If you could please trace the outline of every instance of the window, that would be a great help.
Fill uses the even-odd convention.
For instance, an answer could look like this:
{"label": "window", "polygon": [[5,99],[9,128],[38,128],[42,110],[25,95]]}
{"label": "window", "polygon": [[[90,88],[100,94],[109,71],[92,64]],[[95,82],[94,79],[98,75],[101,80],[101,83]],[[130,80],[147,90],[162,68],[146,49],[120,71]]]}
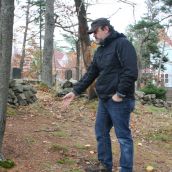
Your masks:
{"label": "window", "polygon": [[168,83],[168,79],[165,79],[165,83]]}
{"label": "window", "polygon": [[165,74],[165,79],[168,79],[168,74]]}

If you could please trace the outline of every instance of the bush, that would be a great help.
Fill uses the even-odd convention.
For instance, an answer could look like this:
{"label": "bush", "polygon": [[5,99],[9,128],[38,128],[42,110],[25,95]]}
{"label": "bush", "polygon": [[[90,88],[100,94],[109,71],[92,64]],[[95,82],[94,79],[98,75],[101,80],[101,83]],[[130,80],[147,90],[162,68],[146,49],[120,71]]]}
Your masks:
{"label": "bush", "polygon": [[149,84],[142,88],[141,91],[142,91],[146,94],[155,94],[156,96],[156,98],[165,100],[166,98],[165,94],[166,96],[166,89],[162,87],[158,87],[150,83]]}

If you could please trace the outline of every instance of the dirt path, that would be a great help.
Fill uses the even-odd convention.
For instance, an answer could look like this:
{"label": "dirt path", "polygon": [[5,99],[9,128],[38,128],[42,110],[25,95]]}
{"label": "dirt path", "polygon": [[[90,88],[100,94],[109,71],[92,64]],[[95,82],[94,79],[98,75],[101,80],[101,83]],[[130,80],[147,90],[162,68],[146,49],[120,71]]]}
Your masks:
{"label": "dirt path", "polygon": [[[21,107],[17,109],[8,108],[8,113],[4,143],[4,153],[7,159],[12,159],[17,164],[14,168],[7,171],[12,172],[82,172],[84,166],[92,161],[96,160],[96,143],[94,135],[94,125],[97,101],[88,102],[85,98],[79,98],[69,107],[71,108],[62,111],[60,108],[61,99],[56,99],[49,93],[39,91],[37,95],[39,99],[36,103],[26,107]],[[135,172],[144,172],[147,166],[149,165],[153,166],[155,172],[170,172],[172,168],[172,112],[164,109],[159,109],[146,106],[142,106],[138,104],[136,110],[132,115],[131,126],[133,133],[135,144],[135,167],[134,165]],[[119,155],[119,147],[113,131],[112,132],[113,151],[115,172],[117,171]],[[1,168],[0,171],[5,172],[6,170]]]}

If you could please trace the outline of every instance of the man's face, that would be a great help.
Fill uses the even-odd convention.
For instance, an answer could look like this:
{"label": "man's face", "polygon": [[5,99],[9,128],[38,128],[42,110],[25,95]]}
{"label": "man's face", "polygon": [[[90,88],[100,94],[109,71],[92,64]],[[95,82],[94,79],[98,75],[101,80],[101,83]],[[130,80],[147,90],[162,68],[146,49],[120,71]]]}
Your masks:
{"label": "man's face", "polygon": [[97,28],[95,32],[93,34],[95,38],[97,44],[99,44],[104,41],[104,40],[109,34],[109,29],[106,25],[103,29],[101,27]]}

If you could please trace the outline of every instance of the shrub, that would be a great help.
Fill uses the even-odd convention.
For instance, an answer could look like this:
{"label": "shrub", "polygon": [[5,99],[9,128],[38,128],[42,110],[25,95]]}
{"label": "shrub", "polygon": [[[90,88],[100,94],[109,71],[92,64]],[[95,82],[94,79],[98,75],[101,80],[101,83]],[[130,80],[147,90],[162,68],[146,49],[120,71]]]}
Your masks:
{"label": "shrub", "polygon": [[154,94],[157,96],[155,97],[161,99],[165,100],[166,98],[166,89],[162,87],[158,87],[150,83],[149,84],[142,88],[141,91],[142,91],[146,94]]}

